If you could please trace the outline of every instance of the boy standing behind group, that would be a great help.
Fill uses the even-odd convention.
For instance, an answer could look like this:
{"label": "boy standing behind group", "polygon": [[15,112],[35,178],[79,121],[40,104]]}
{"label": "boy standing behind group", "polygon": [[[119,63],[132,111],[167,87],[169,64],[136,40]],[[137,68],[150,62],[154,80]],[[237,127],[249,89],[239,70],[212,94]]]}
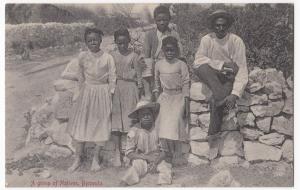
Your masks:
{"label": "boy standing behind group", "polygon": [[179,58],[182,51],[182,46],[180,42],[180,38],[179,35],[173,28],[169,27],[170,19],[171,21],[171,15],[168,7],[162,6],[158,6],[154,11],[154,19],[156,24],[156,28],[147,32],[145,38],[143,47],[143,51],[141,57],[144,58],[145,64],[147,65],[142,74],[145,93],[145,97],[149,99],[153,99],[152,91],[154,84],[154,66],[156,62],[164,58],[164,55],[162,51],[162,41],[165,37],[169,36],[173,36],[178,40],[179,44],[179,54],[178,56]]}

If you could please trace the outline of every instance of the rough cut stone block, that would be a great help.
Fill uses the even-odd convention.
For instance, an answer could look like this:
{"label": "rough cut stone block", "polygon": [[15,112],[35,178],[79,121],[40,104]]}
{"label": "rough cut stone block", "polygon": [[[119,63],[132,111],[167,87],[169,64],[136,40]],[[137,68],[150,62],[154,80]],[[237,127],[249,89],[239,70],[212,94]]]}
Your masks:
{"label": "rough cut stone block", "polygon": [[266,75],[265,83],[274,81],[279,83],[279,85],[280,83],[283,89],[286,87],[285,77],[284,79],[283,73],[282,71],[278,71],[274,68],[267,68],[269,69],[265,69]]}
{"label": "rough cut stone block", "polygon": [[197,126],[199,121],[198,122],[198,117],[199,115],[192,113],[190,115],[190,124],[193,125]]}
{"label": "rough cut stone block", "polygon": [[279,161],[281,158],[282,154],[282,150],[279,149],[272,146],[270,146],[256,142],[246,141],[244,141],[244,147],[245,157],[247,161],[262,161],[266,160],[275,161]]}
{"label": "rough cut stone block", "polygon": [[293,136],[293,117],[289,119],[288,119],[283,116],[278,116],[280,117],[275,117],[273,118],[273,122],[271,128],[272,129],[278,132],[286,135]]}
{"label": "rough cut stone block", "polygon": [[258,105],[267,104],[268,102],[268,96],[265,94],[261,95],[251,95],[250,98],[250,105]]}
{"label": "rough cut stone block", "polygon": [[196,102],[194,101],[190,101],[190,112],[193,113],[198,113],[207,112],[209,111],[209,107],[207,103]]}
{"label": "rough cut stone block", "polygon": [[245,139],[253,140],[257,140],[260,136],[264,135],[264,133],[256,129],[249,128],[243,127],[240,130],[240,131]]}
{"label": "rough cut stone block", "polygon": [[196,127],[192,127],[189,132],[189,134],[190,140],[201,141],[205,141],[207,140],[208,132],[209,131],[202,129],[204,128]]}
{"label": "rough cut stone block", "polygon": [[270,101],[269,100],[268,105],[254,105],[250,107],[251,111],[253,112],[255,116],[260,117],[274,116],[279,114],[282,110],[284,106],[284,101],[276,101],[274,102]]}
{"label": "rough cut stone block", "polygon": [[292,140],[288,139],[284,142],[284,143],[281,149],[283,152],[283,157],[286,161],[291,162],[294,160],[293,142]]}
{"label": "rough cut stone block", "polygon": [[236,115],[237,111],[237,109],[231,109],[229,113],[223,116],[222,124],[221,127],[221,131],[230,131],[237,130],[238,128],[237,122],[238,123]]}
{"label": "rough cut stone block", "polygon": [[290,97],[286,99],[284,105],[282,112],[284,112],[284,113],[292,115],[294,113],[293,109],[294,109],[293,101],[293,97]]}
{"label": "rough cut stone block", "polygon": [[241,112],[249,112],[250,111],[250,107],[248,106],[236,106],[238,107],[238,111]]}
{"label": "rough cut stone block", "polygon": [[190,98],[193,100],[199,100],[203,101],[208,100],[211,96],[212,94],[209,88],[204,84],[200,82],[196,82],[191,84],[190,93]]}
{"label": "rough cut stone block", "polygon": [[190,165],[194,165],[196,166],[209,164],[209,160],[203,158],[199,158],[199,157],[195,155],[190,153],[189,155],[188,153],[188,163],[192,164]]}
{"label": "rough cut stone block", "polygon": [[243,137],[239,131],[226,131],[222,133],[220,142],[219,147],[219,151],[220,155],[224,156],[228,156],[235,155],[243,156],[242,144],[243,142]]}
{"label": "rough cut stone block", "polygon": [[258,67],[255,67],[251,72],[250,70],[249,77],[249,84],[251,84],[255,82],[261,82],[265,81],[266,75],[266,74],[265,70],[262,69]]}
{"label": "rough cut stone block", "polygon": [[251,127],[255,126],[255,117],[252,112],[247,112],[249,113],[241,113],[237,115],[237,119],[239,126],[253,126]]}
{"label": "rough cut stone block", "polygon": [[269,99],[274,100],[274,99],[278,99],[282,98],[282,88],[281,84],[275,81],[273,81],[265,83],[265,86],[264,91],[267,95],[268,94]]}
{"label": "rough cut stone block", "polygon": [[253,83],[249,85],[248,84],[246,90],[247,88],[247,92],[248,90],[250,93],[254,93],[264,88],[264,85],[260,82],[256,82],[254,83]]}
{"label": "rough cut stone block", "polygon": [[209,146],[208,142],[204,142],[190,141],[191,150],[191,154],[192,153],[196,155],[201,156],[208,158],[209,148]]}
{"label": "rough cut stone block", "polygon": [[267,145],[279,145],[283,143],[281,142],[283,142],[285,138],[283,137],[285,136],[277,133],[269,133],[271,134],[264,135],[259,137],[259,142],[260,142]]}
{"label": "rough cut stone block", "polygon": [[200,114],[198,118],[199,124],[201,127],[209,128],[207,127],[209,127],[210,119],[210,113],[204,113]]}
{"label": "rough cut stone block", "polygon": [[269,133],[270,132],[271,122],[271,117],[267,117],[263,118],[257,118],[256,121],[257,127],[261,130],[266,133]]}

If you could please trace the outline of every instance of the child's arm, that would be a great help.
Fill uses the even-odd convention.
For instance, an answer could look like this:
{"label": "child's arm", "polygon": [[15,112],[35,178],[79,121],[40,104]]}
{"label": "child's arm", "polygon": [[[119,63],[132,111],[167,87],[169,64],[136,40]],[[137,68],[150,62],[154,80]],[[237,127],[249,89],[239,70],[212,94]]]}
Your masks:
{"label": "child's arm", "polygon": [[159,94],[159,90],[161,87],[160,80],[160,78],[159,74],[160,76],[159,67],[159,63],[158,61],[155,65],[154,84],[154,90],[153,90],[156,100],[158,99]]}
{"label": "child's arm", "polygon": [[182,90],[184,97],[185,102],[185,106],[184,117],[187,118],[189,117],[189,99],[190,85],[190,81],[188,68],[186,64],[187,63],[181,62],[181,69],[182,81],[183,87],[182,85]]}
{"label": "child's arm", "polygon": [[84,64],[83,60],[84,54],[83,52],[79,54],[78,61],[78,75],[77,77],[79,85],[79,90],[81,89],[83,85],[85,80],[84,71]]}
{"label": "child's arm", "polygon": [[134,69],[136,73],[137,79],[137,85],[139,89],[143,88],[142,81],[142,70],[140,66],[138,61],[140,60],[138,60],[139,58],[137,54],[134,58],[133,63]]}
{"label": "child's arm", "polygon": [[116,73],[116,69],[114,60],[112,56],[110,54],[108,60],[109,75],[109,79],[110,93],[113,94],[114,94],[115,89],[116,85],[116,80],[117,78]]}
{"label": "child's arm", "polygon": [[143,160],[147,161],[149,160],[149,156],[145,155],[146,154],[138,153],[136,152],[137,146],[138,141],[137,138],[136,130],[133,128],[132,127],[128,133],[127,132],[127,137],[126,148],[125,155],[131,160],[139,159],[143,159]]}

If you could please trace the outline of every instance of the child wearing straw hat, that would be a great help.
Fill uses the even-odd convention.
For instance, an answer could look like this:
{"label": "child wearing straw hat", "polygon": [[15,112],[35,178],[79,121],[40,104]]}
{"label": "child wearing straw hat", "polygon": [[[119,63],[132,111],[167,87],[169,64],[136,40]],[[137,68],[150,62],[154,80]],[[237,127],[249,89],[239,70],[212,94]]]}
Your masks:
{"label": "child wearing straw hat", "polygon": [[131,160],[131,167],[127,171],[121,181],[119,186],[125,186],[137,184],[140,180],[140,178],[150,172],[152,173],[158,171],[159,173],[159,182],[167,181],[165,179],[171,179],[171,165],[165,161],[165,156],[164,152],[160,151],[158,135],[154,125],[154,121],[157,114],[159,110],[159,104],[151,102],[147,100],[141,100],[137,105],[134,111],[129,114],[129,117],[133,119],[137,119],[139,123],[137,123],[131,127],[127,135],[126,151],[125,153],[127,157]]}

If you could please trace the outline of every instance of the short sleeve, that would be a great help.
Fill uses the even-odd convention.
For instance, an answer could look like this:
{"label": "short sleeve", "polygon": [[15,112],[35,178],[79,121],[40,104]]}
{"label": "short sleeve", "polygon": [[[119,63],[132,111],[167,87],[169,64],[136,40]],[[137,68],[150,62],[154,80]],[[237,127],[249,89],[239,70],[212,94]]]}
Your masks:
{"label": "short sleeve", "polygon": [[125,155],[129,155],[128,154],[135,151],[137,146],[136,133],[136,129],[135,131],[133,126],[127,134],[127,138],[126,147]]}

